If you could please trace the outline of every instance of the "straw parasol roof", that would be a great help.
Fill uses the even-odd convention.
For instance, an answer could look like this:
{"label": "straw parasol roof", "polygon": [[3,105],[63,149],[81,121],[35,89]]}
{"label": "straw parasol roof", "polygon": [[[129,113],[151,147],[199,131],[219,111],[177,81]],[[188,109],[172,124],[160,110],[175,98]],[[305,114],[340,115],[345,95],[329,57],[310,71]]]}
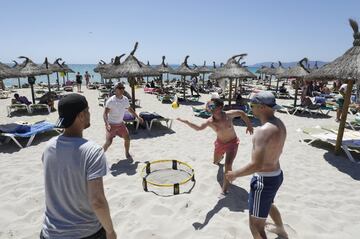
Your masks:
{"label": "straw parasol roof", "polygon": [[0,62],[0,79],[4,79],[9,78],[18,77],[20,74],[17,69],[12,68],[9,66],[5,64]]}
{"label": "straw parasol roof", "polygon": [[354,32],[353,37],[354,35],[353,47],[348,50],[341,56],[337,58],[333,61],[329,63],[325,64],[325,65],[318,69],[313,71],[310,75],[305,78],[311,80],[327,80],[331,79],[346,80],[356,81],[360,79],[360,35],[357,22],[351,19],[349,21],[352,28]]}
{"label": "straw parasol roof", "polygon": [[257,69],[256,73],[261,74],[267,74],[265,73],[268,69],[268,67],[264,66],[262,66],[258,69]]}
{"label": "straw parasol roof", "polygon": [[187,76],[196,76],[200,73],[190,68],[187,61],[189,57],[189,55],[187,55],[184,60],[184,61],[178,68],[173,70],[171,73],[176,75]]}
{"label": "straw parasol roof", "polygon": [[145,64],[142,65],[138,59],[134,56],[135,51],[136,51],[138,46],[138,42],[136,42],[134,48],[130,54],[125,60],[114,72],[114,76],[121,77],[133,77],[150,76],[159,75],[159,73],[154,69],[146,67],[144,67]]}
{"label": "straw parasol roof", "polygon": [[352,27],[354,33],[353,36],[354,40],[353,42],[353,46],[348,50],[341,56],[337,58],[333,61],[310,73],[306,78],[306,80],[326,80],[333,79],[344,80],[348,82],[346,93],[344,97],[344,105],[342,110],[341,121],[340,121],[335,150],[336,153],[340,151],[342,143],[343,134],[345,126],[352,88],[354,83],[360,83],[360,34],[357,22],[353,19],[349,19],[350,26]]}
{"label": "straw parasol roof", "polygon": [[307,63],[308,61],[308,59],[306,58],[304,58],[298,62],[297,66],[293,67],[289,69],[285,69],[285,72],[284,72],[277,77],[284,78],[295,78],[300,79],[298,78],[303,78],[309,74],[309,70],[305,67],[304,62]]}
{"label": "straw parasol roof", "polygon": [[165,64],[165,56],[162,56],[162,63],[158,66],[156,68],[157,71],[161,73],[169,73],[173,71],[173,69],[167,64]]}
{"label": "straw parasol roof", "polygon": [[286,69],[283,67],[281,62],[279,61],[278,60],[279,66],[275,69],[274,74],[274,75],[278,77],[279,76],[285,73]]}
{"label": "straw parasol roof", "polygon": [[206,61],[204,61],[204,65],[199,67],[198,68],[198,72],[201,73],[208,73],[213,72],[213,69],[210,69],[210,68],[206,66]]}
{"label": "straw parasol roof", "polygon": [[111,63],[107,64],[102,59],[99,63],[99,65],[93,70],[96,72],[98,71],[103,78],[107,79],[116,78],[121,78],[117,76],[116,77],[116,72],[120,66],[121,64],[121,58],[126,55],[124,54],[119,55],[121,56],[117,56],[113,59],[112,59]]}
{"label": "straw parasol roof", "polygon": [[276,69],[273,62],[272,64],[271,62],[271,66],[270,67],[266,67],[263,71],[263,73],[265,73],[267,75],[276,75],[274,74],[276,70]]}
{"label": "straw parasol roof", "polygon": [[19,58],[21,59],[25,59],[25,65],[20,70],[20,74],[25,77],[31,77],[41,75],[51,74],[52,72],[52,71],[36,64],[30,59],[29,58],[24,56],[20,56]]}
{"label": "straw parasol roof", "polygon": [[150,64],[148,60],[147,64],[145,64],[143,62],[139,61],[140,65],[142,66],[146,76],[159,76],[163,73],[161,73],[156,69],[154,69]]}
{"label": "straw parasol roof", "polygon": [[229,78],[256,78],[256,76],[245,67],[241,66],[236,59],[238,57],[242,58],[248,54],[238,54],[240,55],[235,55],[231,57],[223,67],[215,70],[209,77],[212,79]]}
{"label": "straw parasol roof", "polygon": [[61,66],[64,70],[61,72],[68,73],[75,73],[75,71],[70,68],[66,63],[65,65],[65,60],[61,65]]}

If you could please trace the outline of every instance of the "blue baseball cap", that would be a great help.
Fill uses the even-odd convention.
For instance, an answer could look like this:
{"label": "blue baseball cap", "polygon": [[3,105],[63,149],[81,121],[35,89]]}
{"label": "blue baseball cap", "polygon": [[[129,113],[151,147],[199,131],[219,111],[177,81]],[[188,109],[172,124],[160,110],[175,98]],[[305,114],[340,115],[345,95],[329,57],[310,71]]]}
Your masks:
{"label": "blue baseball cap", "polygon": [[282,108],[281,106],[276,104],[276,100],[274,94],[268,91],[260,91],[253,96],[250,101],[252,103],[264,105],[269,107],[273,109],[273,110],[277,110]]}

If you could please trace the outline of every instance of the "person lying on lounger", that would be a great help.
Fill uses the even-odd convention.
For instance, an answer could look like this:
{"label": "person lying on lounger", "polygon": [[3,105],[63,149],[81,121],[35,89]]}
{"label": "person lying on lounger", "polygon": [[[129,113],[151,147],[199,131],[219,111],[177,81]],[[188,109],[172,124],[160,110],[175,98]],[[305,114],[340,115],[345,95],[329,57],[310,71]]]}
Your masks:
{"label": "person lying on lounger", "polygon": [[33,104],[26,98],[28,97],[23,96],[19,96],[19,94],[15,93],[14,96],[15,99],[12,99],[12,103],[15,104],[13,103],[24,104],[28,105]]}

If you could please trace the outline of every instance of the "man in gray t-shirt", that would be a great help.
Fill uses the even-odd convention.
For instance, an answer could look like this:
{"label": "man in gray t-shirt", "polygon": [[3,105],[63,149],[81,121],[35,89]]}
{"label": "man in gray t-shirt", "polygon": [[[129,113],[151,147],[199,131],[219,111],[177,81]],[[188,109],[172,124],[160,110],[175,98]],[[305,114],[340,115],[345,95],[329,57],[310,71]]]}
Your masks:
{"label": "man in gray t-shirt", "polygon": [[64,133],[58,137],[51,140],[47,145],[43,154],[42,159],[44,167],[45,185],[45,201],[46,205],[45,216],[41,233],[40,238],[103,238],[112,239],[116,238],[116,234],[113,228],[112,222],[107,201],[104,194],[102,177],[106,175],[107,171],[107,164],[103,149],[98,145],[81,137],[83,130],[90,126],[90,117],[89,108],[85,97],[77,94],[70,94],[59,100],[58,111],[60,117],[57,126],[65,128]]}

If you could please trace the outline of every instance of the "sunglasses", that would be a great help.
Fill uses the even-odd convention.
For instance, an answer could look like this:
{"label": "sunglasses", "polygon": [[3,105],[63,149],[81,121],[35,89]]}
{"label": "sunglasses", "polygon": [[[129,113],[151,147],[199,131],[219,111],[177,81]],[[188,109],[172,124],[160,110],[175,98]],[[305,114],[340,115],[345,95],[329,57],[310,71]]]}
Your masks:
{"label": "sunglasses", "polygon": [[250,107],[252,108],[256,106],[256,105],[260,105],[257,103],[252,103],[254,102],[250,103]]}
{"label": "sunglasses", "polygon": [[215,104],[208,104],[208,106],[207,106],[209,110],[213,110],[217,107],[216,106]]}

